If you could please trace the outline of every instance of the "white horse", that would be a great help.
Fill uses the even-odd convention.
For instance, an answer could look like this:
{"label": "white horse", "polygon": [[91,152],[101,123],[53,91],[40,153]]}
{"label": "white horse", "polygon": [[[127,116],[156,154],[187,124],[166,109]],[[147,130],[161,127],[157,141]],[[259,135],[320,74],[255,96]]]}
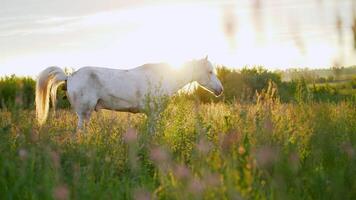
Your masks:
{"label": "white horse", "polygon": [[36,113],[39,124],[42,125],[46,120],[49,108],[49,95],[51,98],[53,107],[55,109],[57,88],[62,84],[66,83],[67,91],[67,96],[71,105],[74,109],[78,116],[78,128],[82,128],[84,122],[89,121],[91,113],[100,109],[104,109],[136,113],[144,111],[146,95],[151,95],[155,93],[154,88],[160,87],[160,94],[155,95],[166,95],[171,96],[188,83],[195,81],[203,87],[217,96],[222,93],[223,88],[221,83],[214,72],[211,62],[206,57],[203,59],[190,61],[184,64],[182,68],[178,70],[174,70],[164,63],[147,64],[128,70],[123,70],[93,67],[85,67],[80,69],[69,76],[66,75],[63,70],[57,67],[50,67],[42,71],[38,78],[36,86]]}

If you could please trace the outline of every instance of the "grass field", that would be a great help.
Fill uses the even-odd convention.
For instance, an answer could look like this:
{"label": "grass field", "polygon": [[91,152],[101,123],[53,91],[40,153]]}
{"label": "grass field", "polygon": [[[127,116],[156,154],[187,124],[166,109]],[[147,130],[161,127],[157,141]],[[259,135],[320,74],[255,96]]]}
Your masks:
{"label": "grass field", "polygon": [[45,126],[40,128],[36,125],[34,111],[14,110],[0,112],[0,199],[344,199],[356,199],[356,105],[347,102],[335,104],[328,103],[284,104],[266,94],[258,100],[256,104],[202,104],[182,98],[177,98],[171,101],[165,111],[156,117],[142,115],[102,111],[93,115],[91,122],[83,132],[75,132],[76,118],[74,112],[62,110],[51,116]]}

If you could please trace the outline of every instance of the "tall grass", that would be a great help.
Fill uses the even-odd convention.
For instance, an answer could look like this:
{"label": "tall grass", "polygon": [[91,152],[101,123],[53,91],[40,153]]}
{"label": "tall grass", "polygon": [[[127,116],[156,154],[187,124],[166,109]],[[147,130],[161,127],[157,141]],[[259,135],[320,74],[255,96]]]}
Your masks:
{"label": "tall grass", "polygon": [[196,101],[178,97],[170,101],[164,111],[158,116],[109,112],[103,111],[93,114],[92,120],[84,132],[75,132],[76,116],[72,112],[63,110],[58,112],[41,128],[36,125],[34,112],[18,110],[13,112],[2,111],[0,115],[0,199],[197,199],[356,199],[356,158],[355,154],[356,136],[356,112],[355,105],[349,102],[335,103],[315,103],[281,104],[273,86],[257,95],[255,104],[224,103],[208,104],[201,104]]}

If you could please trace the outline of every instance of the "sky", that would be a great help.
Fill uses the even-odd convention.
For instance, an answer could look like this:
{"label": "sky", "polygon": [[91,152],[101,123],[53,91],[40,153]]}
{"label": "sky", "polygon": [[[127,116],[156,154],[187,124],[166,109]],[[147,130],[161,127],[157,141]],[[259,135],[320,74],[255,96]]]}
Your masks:
{"label": "sky", "polygon": [[122,69],[129,69],[146,63],[167,62],[175,66],[188,60],[201,58],[207,55],[214,64],[237,68],[245,66],[262,65],[269,69],[306,68],[326,68],[338,65],[348,66],[356,64],[356,52],[354,48],[352,26],[355,12],[356,15],[356,0],[234,0],[198,1],[172,0],[168,1],[120,0],[78,0],[74,1],[64,0],[0,0],[0,76],[14,74],[22,76],[35,76],[42,70],[49,66],[67,67],[77,69],[84,66],[95,66]]}

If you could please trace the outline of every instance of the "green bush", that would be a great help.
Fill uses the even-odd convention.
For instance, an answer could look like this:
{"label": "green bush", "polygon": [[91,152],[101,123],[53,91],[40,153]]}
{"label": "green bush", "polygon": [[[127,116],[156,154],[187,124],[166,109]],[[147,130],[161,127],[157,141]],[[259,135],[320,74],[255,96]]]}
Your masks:
{"label": "green bush", "polygon": [[[33,109],[35,101],[35,87],[36,83],[35,80],[30,77],[17,77],[14,75],[6,76],[0,79],[0,109],[10,109],[14,108],[29,109]],[[70,105],[68,101],[65,97],[67,93],[63,89],[63,87],[60,87],[57,94],[58,95],[57,102],[57,107],[62,108],[68,108]]]}
{"label": "green bush", "polygon": [[[22,101],[24,96],[23,96],[21,88],[22,88],[22,79],[18,78],[13,75],[11,76],[7,76],[3,78],[0,79],[0,99],[1,105],[0,103],[1,108],[10,108],[16,105],[16,104],[20,106],[23,102]],[[31,95],[35,94],[34,93],[33,91]]]}

